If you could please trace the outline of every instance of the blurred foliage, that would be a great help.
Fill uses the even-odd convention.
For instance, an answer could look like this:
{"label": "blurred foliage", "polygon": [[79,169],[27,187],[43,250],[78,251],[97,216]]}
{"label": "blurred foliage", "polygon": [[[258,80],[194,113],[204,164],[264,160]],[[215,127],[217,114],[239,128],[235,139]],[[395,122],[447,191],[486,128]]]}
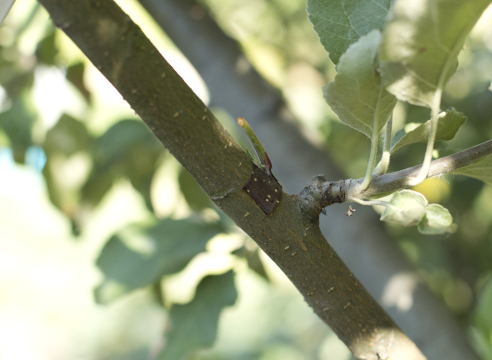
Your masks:
{"label": "blurred foliage", "polygon": [[234,283],[234,274],[232,270],[224,274],[216,276],[208,276],[203,279],[197,287],[195,298],[188,304],[174,306],[170,311],[170,318],[173,325],[168,338],[169,343],[159,357],[159,359],[166,360],[177,360],[181,359],[191,352],[207,347],[212,346],[215,341],[220,314],[224,307],[234,305],[237,298],[237,292]]}
{"label": "blurred foliage", "polygon": [[[43,187],[38,198],[48,197],[52,205],[37,208],[32,189],[5,189],[5,193],[22,192],[34,197],[22,205],[25,216],[36,209],[36,217],[43,219],[50,214],[70,224],[59,248],[73,247],[75,255],[56,253],[58,262],[68,258],[62,270],[76,263],[90,279],[85,281],[108,312],[122,310],[103,324],[84,320],[86,310],[81,311],[80,322],[91,323],[90,338],[102,338],[101,343],[95,342],[87,358],[102,359],[140,359],[158,352],[166,340],[163,356],[179,358],[185,351],[211,345],[217,336],[215,348],[196,352],[192,359],[350,359],[347,350],[301,300],[298,294],[259,251],[224,218],[189,174],[176,163],[141,121],[128,115],[132,109],[119,110],[98,102],[100,79],[92,66],[49,21],[47,13],[32,1],[23,3],[20,11],[14,9],[0,29],[0,162],[12,152],[17,169],[32,169],[28,176],[35,179],[42,167]],[[225,31],[240,40],[247,54],[265,77],[279,87],[299,120],[325,140],[327,152],[353,178],[363,177],[371,144],[364,136],[342,124],[323,101],[321,87],[334,79],[334,68],[307,19],[305,0],[257,0],[237,2],[202,0]],[[447,176],[421,184],[417,190],[450,210],[458,225],[456,234],[430,239],[415,230],[387,223],[387,229],[418,269],[422,278],[470,331],[473,343],[485,359],[492,359],[492,211],[490,206],[492,187],[474,179]],[[442,108],[454,107],[469,118],[453,140],[436,146],[441,156],[492,138],[492,94],[488,88],[492,74],[492,35],[491,31],[474,34],[460,58],[460,66],[445,92]],[[52,124],[43,120],[43,105],[36,101],[36,91],[58,94],[49,82],[34,87],[41,70],[48,68],[61,72],[75,107],[65,106]],[[426,146],[418,144],[403,148],[393,156],[390,171],[419,164]],[[429,118],[429,109],[399,103],[395,123],[425,123]],[[29,231],[35,225],[8,221],[6,216],[0,222],[0,247],[10,233]],[[30,233],[26,238],[40,245],[50,236]],[[122,332],[119,338],[104,335],[111,323]],[[201,326],[188,337],[191,320],[200,322]],[[66,285],[80,288],[82,294],[91,293],[80,283],[76,281]],[[35,268],[40,277],[54,278],[47,270]],[[47,249],[33,250],[33,258],[44,256]],[[104,124],[94,124],[94,119],[104,119]],[[104,311],[92,300],[96,312]],[[121,204],[117,198],[133,199]],[[67,323],[74,323],[72,312]],[[144,333],[147,341],[137,340]]]}
{"label": "blurred foliage", "polygon": [[154,224],[146,225],[133,225],[112,236],[102,250],[96,263],[105,276],[105,281],[95,289],[96,298],[99,303],[108,303],[118,297],[130,291],[159,282],[162,276],[176,273],[184,269],[191,260],[198,254],[205,251],[206,245],[211,238],[223,231],[221,224],[201,224],[193,222],[188,219],[178,220],[164,219]]}

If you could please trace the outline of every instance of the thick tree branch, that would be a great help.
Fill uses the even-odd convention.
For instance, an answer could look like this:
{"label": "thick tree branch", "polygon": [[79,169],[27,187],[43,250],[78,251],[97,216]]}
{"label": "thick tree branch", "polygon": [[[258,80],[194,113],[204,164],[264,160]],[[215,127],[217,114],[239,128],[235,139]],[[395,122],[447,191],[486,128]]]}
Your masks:
{"label": "thick tree branch", "polygon": [[[344,176],[325,153],[306,139],[277,92],[249,66],[237,42],[225,35],[206,11],[198,11],[202,5],[193,0],[139,0],[196,68],[208,86],[211,96],[211,104],[220,106],[236,117],[245,117],[262,139],[268,139],[268,153],[273,162],[276,175],[286,190],[297,191],[305,186],[312,174],[324,173],[328,179],[340,179]],[[388,235],[372,210],[367,208],[358,208],[356,219],[343,216],[345,211],[334,205],[325,209],[328,216],[322,218],[320,227],[338,253],[373,296],[380,300],[386,310],[415,342],[429,359],[445,359],[449,360],[478,359],[477,355],[473,352],[456,320],[442,304],[415,275],[415,270],[404,257],[394,241]],[[388,296],[396,279],[410,276],[414,279],[409,288],[404,288],[412,297],[412,307],[403,310],[399,308],[394,301],[382,300]],[[396,299],[398,295],[392,294],[391,298]]]}
{"label": "thick tree branch", "polygon": [[216,204],[259,244],[289,277],[318,315],[327,322],[358,358],[371,359],[425,359],[410,340],[402,333],[352,274],[323,237],[319,229],[317,220],[304,213],[296,195],[283,194],[282,200],[273,214],[269,217],[253,203],[243,188],[250,178],[253,167],[252,161],[203,104],[162,57],[140,30],[111,0],[39,0],[49,12],[54,23],[64,31],[118,90],[167,148],[195,178],[210,196],[217,197]]}

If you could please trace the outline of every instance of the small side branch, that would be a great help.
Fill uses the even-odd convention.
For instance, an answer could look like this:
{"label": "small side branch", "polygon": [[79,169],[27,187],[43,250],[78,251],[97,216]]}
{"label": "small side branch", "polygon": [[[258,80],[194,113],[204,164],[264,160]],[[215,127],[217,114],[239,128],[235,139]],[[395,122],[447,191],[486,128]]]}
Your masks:
{"label": "small side branch", "polygon": [[[460,168],[470,165],[484,157],[492,154],[492,139],[483,143],[454,154],[435,160],[431,162],[427,176],[429,178],[445,174],[450,173]],[[360,198],[369,198],[402,189],[412,186],[412,179],[417,177],[421,170],[422,166],[421,165],[391,173],[375,177],[368,188],[363,192],[359,194],[352,194],[347,190],[350,197],[356,195]],[[354,182],[360,182],[360,179]]]}
{"label": "small side branch", "polygon": [[[300,194],[310,193],[310,197],[316,200],[319,206],[325,207],[334,203],[349,202],[360,202],[360,200],[369,199],[403,189],[411,187],[415,178],[421,173],[422,165],[421,165],[395,172],[374,177],[367,189],[363,190],[361,186],[365,178],[354,180],[351,179],[343,181],[334,182],[320,181],[322,176],[315,177]],[[472,164],[480,159],[492,154],[492,139],[483,143],[454,154],[432,161],[430,164],[427,178],[443,175]],[[315,179],[319,182],[317,186],[312,185]],[[318,214],[322,211],[320,207]],[[316,190],[318,194],[313,194]]]}

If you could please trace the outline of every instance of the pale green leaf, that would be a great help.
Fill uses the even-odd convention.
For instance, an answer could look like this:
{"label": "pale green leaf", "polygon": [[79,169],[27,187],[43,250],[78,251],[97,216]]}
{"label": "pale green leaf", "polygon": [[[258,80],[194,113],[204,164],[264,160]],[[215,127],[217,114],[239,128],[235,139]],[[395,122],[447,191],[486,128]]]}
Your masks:
{"label": "pale green leaf", "polygon": [[411,226],[418,225],[418,231],[427,235],[433,235],[456,232],[456,226],[453,222],[453,218],[447,209],[438,204],[429,204],[424,196],[417,192],[410,190],[403,190],[394,194],[381,216],[382,221],[398,223],[404,226]]}
{"label": "pale green leaf", "polygon": [[360,38],[358,42],[352,45],[341,58],[337,67],[338,73],[334,81],[323,88],[326,101],[343,122],[371,138],[373,131],[379,132],[387,121],[396,102],[395,97],[382,88],[379,74],[377,70],[378,65],[376,60],[377,52],[381,39],[381,34],[377,29]]}
{"label": "pale green leaf", "polygon": [[339,1],[327,0],[308,0],[307,5],[308,17],[319,37],[322,44],[328,53],[333,63],[337,64],[341,55],[347,50],[350,45],[354,43],[362,36],[375,29],[382,29],[389,10],[391,0],[375,0],[371,1],[361,0],[343,0]]}
{"label": "pale green leaf", "polygon": [[153,224],[133,225],[112,236],[102,249],[96,263],[104,275],[104,280],[95,290],[96,300],[101,303],[107,303],[128,292],[141,287],[147,286],[156,282],[164,275],[175,273],[180,271],[198,254],[205,251],[206,244],[213,237],[222,231],[220,224],[201,224],[186,219],[180,220],[165,219]]}
{"label": "pale green leaf", "polygon": [[391,200],[381,216],[381,221],[394,222],[406,226],[412,226],[417,224],[426,213],[426,208],[428,203],[425,197],[420,193],[410,190],[403,190],[394,194]]}
{"label": "pale green leaf", "polygon": [[183,305],[174,305],[171,309],[169,314],[170,320],[170,330],[167,335],[166,344],[158,359],[161,360],[172,360],[191,359],[190,355],[197,350],[212,346],[216,338],[219,318],[222,311],[226,306],[231,306],[236,302],[237,296],[237,291],[234,284],[234,273],[230,271],[222,275],[205,277],[200,283],[197,288],[195,297],[190,303]]}
{"label": "pale green leaf", "polygon": [[453,174],[463,175],[475,178],[485,182],[492,185],[492,154],[479,160],[472,164],[462,168],[453,171]]}
{"label": "pale green leaf", "polygon": [[431,204],[427,206],[427,211],[418,224],[418,231],[423,234],[428,235],[435,235],[449,233],[454,233],[456,230],[456,226],[453,222],[452,216],[447,209],[442,206],[438,204]]}
{"label": "pale green leaf", "polygon": [[380,52],[381,73],[388,90],[400,99],[418,105],[431,107],[432,100],[437,90],[442,90],[445,84],[456,70],[457,66],[457,57],[469,33],[491,0],[475,0],[471,1],[455,0],[399,0],[394,4],[385,30]]}
{"label": "pale green leaf", "polygon": [[[439,115],[437,128],[436,141],[445,141],[450,140],[454,137],[461,126],[466,120],[466,116],[453,108],[445,112],[443,112]],[[403,129],[396,133],[391,148],[391,153],[393,153],[405,146],[413,143],[422,142],[427,142],[428,137],[431,124],[430,120],[416,127],[412,130],[407,132]]]}

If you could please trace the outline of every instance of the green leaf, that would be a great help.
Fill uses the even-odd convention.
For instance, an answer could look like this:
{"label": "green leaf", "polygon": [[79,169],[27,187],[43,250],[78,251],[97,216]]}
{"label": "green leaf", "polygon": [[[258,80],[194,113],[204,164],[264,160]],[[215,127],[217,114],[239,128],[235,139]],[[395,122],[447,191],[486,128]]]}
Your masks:
{"label": "green leaf", "polygon": [[126,156],[132,151],[134,147],[146,147],[155,150],[155,149],[162,150],[162,146],[149,129],[145,125],[142,121],[130,119],[126,119],[118,122],[108,129],[98,140],[98,154],[101,158],[101,161],[106,162],[104,166],[109,165],[109,163],[116,161]]}
{"label": "green leaf", "polygon": [[16,161],[21,162],[28,147],[32,145],[32,134],[33,126],[36,121],[37,115],[31,103],[30,94],[26,91],[24,91],[21,96],[13,100],[12,105],[9,109],[1,113],[0,114],[0,127],[7,136],[8,136]]}
{"label": "green leaf", "polygon": [[188,263],[193,258],[199,253],[204,251],[207,243],[210,239],[222,231],[220,224],[201,224],[186,220],[179,220],[165,219],[151,225],[133,225],[111,237],[102,250],[96,263],[105,276],[104,282],[95,289],[96,299],[101,303],[107,303],[132,290],[149,285],[157,281],[164,275],[175,273],[183,269]]}
{"label": "green leaf", "polygon": [[430,107],[435,93],[442,90],[445,84],[456,70],[458,64],[457,59],[459,52],[463,46],[468,35],[482,13],[489,4],[491,0],[476,0],[472,1],[454,0],[424,0],[410,1],[400,0],[395,2],[390,14],[390,18],[385,29],[380,55],[381,67],[381,74],[387,89],[399,99],[417,105]]}
{"label": "green leaf", "polygon": [[24,96],[24,94],[29,92],[34,82],[34,70],[31,69],[18,74],[19,70],[16,62],[14,64],[0,60],[0,68],[2,69],[2,73],[0,73],[0,82],[2,86],[6,91],[8,97],[15,101],[20,97]]}
{"label": "green leaf", "polygon": [[[439,115],[437,128],[436,141],[445,141],[453,139],[460,127],[467,119],[465,115],[457,111],[452,107],[449,111],[443,112]],[[431,120],[427,121],[427,122],[416,127],[412,130],[407,132],[403,129],[396,133],[391,148],[391,153],[395,152],[407,145],[419,142],[427,142],[431,124]]]}
{"label": "green leaf", "polygon": [[418,224],[418,231],[423,234],[428,235],[435,235],[447,233],[455,233],[457,226],[453,222],[452,216],[447,209],[442,206],[438,204],[431,204],[427,206],[427,211]]}
{"label": "green leaf", "polygon": [[338,73],[334,81],[324,87],[325,98],[327,102],[342,122],[361,132],[370,138],[374,131],[378,133],[385,124],[396,102],[395,97],[383,89],[377,69],[378,65],[376,60],[377,52],[381,39],[381,34],[377,29],[365,36],[360,38],[358,42],[352,45],[342,57],[337,67]]}
{"label": "green leaf", "polygon": [[383,29],[390,5],[391,0],[377,0],[373,1],[355,0],[344,0],[340,1],[322,0],[308,0],[307,5],[308,17],[320,39],[320,41],[328,53],[331,60],[336,64],[343,53],[345,53],[349,46],[354,43],[362,36],[375,29]]}
{"label": "green leaf", "polygon": [[424,196],[417,192],[410,190],[404,190],[395,193],[381,216],[380,220],[385,221],[398,223],[404,226],[411,226],[418,225],[418,231],[426,235],[435,235],[447,233],[452,233],[456,231],[456,226],[453,222],[453,218],[447,209],[438,204],[429,204]]}
{"label": "green leaf", "polygon": [[395,222],[405,226],[413,226],[417,224],[426,213],[427,201],[425,197],[421,194],[411,190],[403,190],[394,194],[391,200],[381,216],[380,220],[390,222]]}
{"label": "green leaf", "polygon": [[59,51],[59,50],[56,44],[56,37],[57,33],[53,27],[49,32],[38,44],[35,52],[38,62],[48,65],[57,65],[57,61],[56,57]]}
{"label": "green leaf", "polygon": [[43,147],[47,156],[48,160],[44,171],[44,175],[48,191],[51,202],[72,219],[76,216],[77,209],[80,197],[80,188],[83,184],[84,178],[80,183],[68,182],[63,168],[69,164],[73,155],[86,153],[88,158],[92,151],[94,140],[83,123],[67,114],[63,114],[55,125],[47,133]]}
{"label": "green leaf", "polygon": [[87,181],[83,186],[81,190],[81,202],[86,206],[90,208],[96,206],[102,199],[105,195],[112,187],[115,180],[116,176],[113,171],[108,170],[107,172],[104,172],[96,168],[94,168]]}
{"label": "green leaf", "polygon": [[115,179],[123,176],[128,178],[135,189],[141,193],[148,208],[152,211],[152,206],[150,193],[151,183],[159,160],[164,150],[161,144],[143,122],[129,119],[120,121],[107,130],[101,137],[96,140],[96,147],[93,153],[94,159],[94,166],[88,180],[82,190],[82,196],[84,201],[92,205],[97,204],[111,187]]}
{"label": "green leaf", "polygon": [[179,175],[178,180],[181,191],[183,195],[191,209],[198,211],[210,207],[212,203],[209,197],[192,176],[183,168],[182,168]]}
{"label": "green leaf", "polygon": [[89,133],[85,125],[80,121],[67,114],[63,114],[54,127],[53,127],[47,132],[44,147],[45,150],[48,155],[52,155],[55,153],[61,153],[67,156],[70,156],[80,151],[85,151],[89,152],[92,150],[93,142],[93,138]]}
{"label": "green leaf", "polygon": [[492,278],[490,278],[484,286],[479,295],[475,312],[476,323],[480,328],[484,332],[492,333]]}
{"label": "green leaf", "polygon": [[246,259],[248,267],[259,275],[267,281],[271,281],[269,279],[262,261],[259,255],[259,248],[249,249],[248,250],[247,246],[242,246],[242,247],[233,251],[232,254]]}
{"label": "green leaf", "polygon": [[187,358],[196,350],[212,346],[216,338],[219,318],[222,311],[225,307],[234,305],[237,298],[237,291],[234,284],[234,274],[232,270],[222,275],[205,277],[198,286],[195,297],[190,303],[183,305],[174,305],[170,311],[171,330],[167,335],[167,343],[158,359],[161,360],[179,360]]}
{"label": "green leaf", "polygon": [[454,174],[463,175],[475,178],[485,182],[492,185],[492,154],[477,161],[472,164],[462,168],[456,170],[452,172]]}
{"label": "green leaf", "polygon": [[162,154],[162,148],[158,142],[157,144],[153,138],[152,142],[157,147],[141,145],[133,146],[124,159],[119,163],[123,165],[123,171],[130,181],[133,187],[142,195],[149,210],[154,211],[151,198],[151,187],[154,174],[158,166],[159,160]]}
{"label": "green leaf", "polygon": [[88,103],[91,99],[91,94],[85,85],[84,79],[85,65],[82,61],[67,68],[66,75],[66,79],[72,83],[79,91]]}

